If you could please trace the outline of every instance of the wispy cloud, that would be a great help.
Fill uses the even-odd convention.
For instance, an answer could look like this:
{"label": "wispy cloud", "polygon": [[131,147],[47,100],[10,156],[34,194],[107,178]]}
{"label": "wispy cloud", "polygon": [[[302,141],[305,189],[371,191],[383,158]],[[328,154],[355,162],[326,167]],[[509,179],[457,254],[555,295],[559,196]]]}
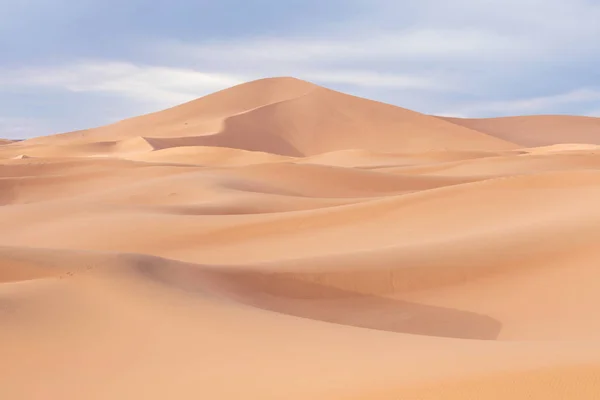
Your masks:
{"label": "wispy cloud", "polygon": [[458,109],[440,113],[440,115],[451,116],[467,116],[498,115],[525,114],[538,113],[541,111],[554,109],[558,106],[571,105],[579,103],[587,103],[600,101],[600,89],[588,88],[584,88],[553,95],[502,101],[480,102],[472,104],[466,104],[459,107]]}
{"label": "wispy cloud", "polygon": [[[150,65],[139,65],[129,62],[107,61],[97,60],[64,65],[6,70],[0,70],[0,87],[47,87],[77,93],[108,93],[126,97],[135,101],[157,107],[167,107],[185,102],[216,91],[254,79],[275,75],[284,70],[272,70],[270,74],[261,75],[203,72],[192,69]],[[366,70],[340,69],[306,69],[298,68],[294,76],[325,85],[341,84],[362,87],[381,87],[389,89],[409,89],[439,91],[452,90],[449,79],[425,74],[384,73]]]}
{"label": "wispy cloud", "polygon": [[442,91],[457,90],[456,85],[448,80],[444,80],[440,77],[433,75],[419,74],[386,73],[364,70],[326,70],[322,71],[299,71],[298,77],[319,83],[328,84],[341,84],[369,88],[404,89],[412,89],[430,91]]}
{"label": "wispy cloud", "polygon": [[188,69],[141,65],[126,62],[96,61],[46,67],[28,68],[0,71],[0,87],[5,86],[47,87],[56,88],[73,92],[112,93],[127,97],[136,101],[150,103],[157,106],[169,106],[188,101],[203,95],[243,82],[244,78],[222,73],[206,73]]}
{"label": "wispy cloud", "polygon": [[161,50],[168,54],[176,54],[200,60],[218,60],[247,59],[253,62],[278,62],[283,63],[300,62],[312,64],[316,61],[324,63],[333,61],[337,62],[369,59],[373,61],[422,58],[435,59],[461,58],[486,55],[500,57],[508,52],[523,55],[527,54],[528,47],[526,41],[516,41],[509,35],[502,35],[482,29],[410,29],[372,32],[368,35],[358,34],[340,36],[331,38],[315,37],[288,37],[284,38],[264,37],[216,41],[197,44],[168,41],[162,44]]}
{"label": "wispy cloud", "polygon": [[459,0],[452,2],[437,0],[424,0],[415,5],[404,1],[380,0],[352,0],[352,4],[362,4],[364,14],[333,24],[330,29],[283,35],[241,36],[216,40],[181,40],[173,38],[151,43],[149,47],[165,55],[178,57],[182,60],[213,63],[217,60],[226,65],[231,62],[245,60],[244,67],[255,66],[269,67],[268,63],[278,63],[288,67],[299,63],[307,65],[356,62],[375,64],[381,62],[467,62],[500,63],[504,66],[513,61],[521,65],[531,60],[545,62],[569,55],[590,53],[591,49],[600,49],[595,35],[600,34],[600,4],[585,0],[509,0],[501,2],[474,0]]}
{"label": "wispy cloud", "polygon": [[[224,0],[207,5],[189,0],[159,0],[143,13],[138,12],[144,1],[90,0],[33,0],[25,2],[4,1],[0,20],[0,33],[12,40],[0,42],[0,109],[10,119],[39,120],[39,126],[50,124],[52,129],[65,130],[103,123],[175,105],[242,82],[269,76],[294,76],[336,89],[425,112],[468,117],[542,113],[592,114],[600,107],[597,66],[600,62],[600,2],[591,0],[516,0],[494,1],[470,0],[418,0],[304,0],[304,9],[315,7],[319,12],[300,12],[296,2],[258,2],[250,7],[243,0]],[[105,35],[105,26],[111,26],[111,35]],[[112,10],[118,6],[119,16]]]}

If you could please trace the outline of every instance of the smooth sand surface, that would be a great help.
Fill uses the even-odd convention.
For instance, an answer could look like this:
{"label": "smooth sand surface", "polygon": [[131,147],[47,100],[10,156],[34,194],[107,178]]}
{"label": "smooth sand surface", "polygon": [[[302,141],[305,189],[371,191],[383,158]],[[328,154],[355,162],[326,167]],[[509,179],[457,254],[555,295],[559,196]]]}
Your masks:
{"label": "smooth sand surface", "polygon": [[579,143],[600,145],[600,136],[598,132],[600,128],[600,118],[563,115],[535,115],[531,116],[524,116],[475,119],[441,118],[457,125],[474,129],[504,140],[524,146],[543,146],[559,144],[568,144]]}
{"label": "smooth sand surface", "polygon": [[0,398],[26,400],[227,399],[427,400],[600,399],[600,203],[600,123],[598,119],[548,116],[477,120],[439,118],[329,90],[294,78],[271,78],[243,84],[164,111],[89,130],[42,137],[0,145]]}

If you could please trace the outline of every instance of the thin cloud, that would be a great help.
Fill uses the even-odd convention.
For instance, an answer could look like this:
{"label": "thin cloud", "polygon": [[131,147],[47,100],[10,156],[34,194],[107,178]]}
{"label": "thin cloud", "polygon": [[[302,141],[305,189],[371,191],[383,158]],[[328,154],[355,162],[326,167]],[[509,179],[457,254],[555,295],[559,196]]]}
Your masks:
{"label": "thin cloud", "polygon": [[538,113],[542,111],[552,109],[558,106],[572,105],[573,104],[595,102],[600,101],[600,90],[589,88],[583,88],[564,93],[553,95],[528,98],[503,101],[481,102],[473,104],[461,106],[460,110],[443,112],[437,114],[446,116],[457,115],[465,116],[496,115],[510,115]]}
{"label": "thin cloud", "polygon": [[298,76],[307,80],[325,84],[341,84],[369,88],[404,89],[411,89],[433,91],[448,91],[456,88],[451,86],[449,81],[445,81],[436,76],[430,75],[403,74],[383,73],[374,71],[338,70],[326,70],[321,72],[300,72]]}
{"label": "thin cloud", "polygon": [[[253,16],[231,15],[237,23],[230,29],[180,17],[197,6],[174,0],[176,7],[164,1],[159,6],[174,12],[162,19],[160,26],[150,23],[129,4],[126,24],[111,24],[115,31],[108,37],[82,25],[87,20],[102,25],[108,23],[107,2],[59,0],[71,6],[55,8],[47,0],[35,0],[37,7],[32,8],[9,2],[0,29],[6,36],[16,38],[2,48],[11,68],[0,68],[0,102],[10,104],[15,116],[30,116],[61,130],[109,122],[118,117],[134,115],[172,106],[245,81],[270,76],[296,76],[331,88],[425,112],[459,116],[486,116],[563,112],[592,115],[599,109],[594,66],[600,62],[600,3],[588,0],[508,0],[501,2],[473,0],[424,0],[417,2],[386,0],[335,0],[336,4],[346,4],[344,12],[332,11],[332,19],[322,15],[294,14],[283,5],[275,10],[268,4],[256,5]],[[200,19],[221,20],[244,8],[234,7],[236,0],[228,0],[227,11],[218,7]],[[546,91],[556,91],[557,95],[539,96]],[[31,110],[31,98],[35,98],[36,108]],[[281,24],[281,20],[290,21],[290,28]],[[48,35],[41,38],[35,27]],[[91,36],[82,40],[84,30]],[[77,118],[68,111],[77,109]]]}
{"label": "thin cloud", "polygon": [[[78,93],[111,93],[136,101],[162,107],[167,107],[189,101],[204,95],[263,76],[243,76],[231,73],[208,73],[189,69],[147,65],[138,65],[126,62],[104,61],[91,62],[82,62],[71,65],[56,66],[41,68],[30,68],[1,71],[0,86],[21,87],[46,87]],[[343,84],[364,87],[381,87],[391,89],[410,89],[439,91],[450,90],[448,79],[444,80],[438,77],[429,75],[381,73],[367,70],[352,70],[325,69],[321,70],[298,70],[294,76],[325,85]],[[275,72],[270,75],[282,75]]]}
{"label": "thin cloud", "polygon": [[372,32],[367,36],[349,36],[329,38],[317,37],[298,37],[276,38],[271,37],[238,39],[204,43],[185,43],[168,41],[159,46],[162,52],[199,60],[248,60],[252,62],[276,62],[284,64],[298,62],[311,64],[318,63],[350,61],[368,59],[372,61],[412,59],[453,59],[486,55],[501,57],[508,54],[527,55],[527,42],[517,40],[509,35],[500,35],[494,32],[478,29],[418,29],[404,31]]}
{"label": "thin cloud", "polygon": [[159,106],[172,106],[227,87],[242,83],[244,79],[229,74],[199,72],[189,69],[141,65],[125,62],[103,61],[96,61],[42,68],[31,68],[3,71],[0,86],[51,87],[72,92],[109,93],[120,95],[141,102],[149,103]]}

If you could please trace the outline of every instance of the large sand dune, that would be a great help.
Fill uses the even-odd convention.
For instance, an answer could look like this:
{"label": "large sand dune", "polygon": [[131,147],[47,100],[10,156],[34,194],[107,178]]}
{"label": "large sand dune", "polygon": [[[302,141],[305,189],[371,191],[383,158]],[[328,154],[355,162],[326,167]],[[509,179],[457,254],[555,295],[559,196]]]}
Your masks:
{"label": "large sand dune", "polygon": [[600,296],[600,122],[590,118],[546,116],[480,120],[440,118],[340,93],[292,78],[272,78],[240,85],[174,108],[98,128],[1,144],[0,156],[0,399],[294,399],[385,400],[412,399],[596,399],[600,397],[600,318],[596,317]]}

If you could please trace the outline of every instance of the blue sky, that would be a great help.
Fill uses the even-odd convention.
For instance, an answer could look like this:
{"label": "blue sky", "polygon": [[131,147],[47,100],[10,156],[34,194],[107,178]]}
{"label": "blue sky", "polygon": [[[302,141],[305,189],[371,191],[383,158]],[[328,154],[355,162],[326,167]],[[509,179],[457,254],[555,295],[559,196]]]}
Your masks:
{"label": "blue sky", "polygon": [[345,0],[222,0],[218,1],[194,0],[0,0],[0,137],[23,138],[102,125],[128,117],[163,109],[242,82],[269,76],[295,76],[339,90],[427,113],[471,117],[480,117],[525,114],[571,114],[600,116],[600,1],[596,0]]}

